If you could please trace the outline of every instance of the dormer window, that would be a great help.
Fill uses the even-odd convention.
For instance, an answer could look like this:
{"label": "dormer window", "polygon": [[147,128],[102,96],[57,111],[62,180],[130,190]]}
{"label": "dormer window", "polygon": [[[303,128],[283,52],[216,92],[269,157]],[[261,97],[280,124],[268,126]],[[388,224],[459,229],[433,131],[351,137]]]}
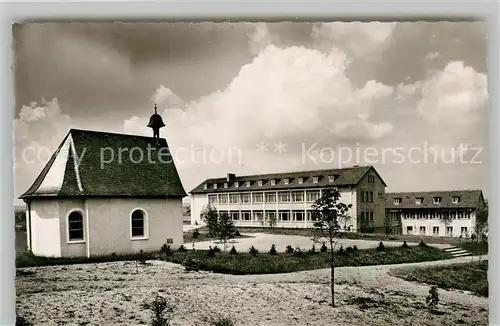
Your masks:
{"label": "dormer window", "polygon": [[460,197],[456,196],[453,196],[452,199],[452,203],[456,204],[460,202]]}
{"label": "dormer window", "polygon": [[246,186],[249,187],[250,187],[250,181],[246,181]]}
{"label": "dormer window", "polygon": [[208,189],[208,184],[206,183],[205,182],[204,187],[205,190]]}
{"label": "dormer window", "polygon": [[239,187],[239,182],[236,181],[234,185],[235,185],[236,188]]}
{"label": "dormer window", "polygon": [[319,177],[318,176],[314,176],[313,179],[313,183],[318,183]]}
{"label": "dormer window", "polygon": [[263,185],[263,180],[258,180],[258,185],[261,186]]}
{"label": "dormer window", "polygon": [[289,184],[289,179],[287,178],[284,179],[284,184],[287,185]]}
{"label": "dormer window", "polygon": [[329,175],[328,178],[329,182],[331,183],[335,181],[335,176],[333,175]]}
{"label": "dormer window", "polygon": [[270,184],[274,186],[276,184],[276,180],[275,179],[271,179],[270,183],[272,183]]}
{"label": "dormer window", "polygon": [[226,181],[224,184],[224,188],[228,188],[228,184]]}
{"label": "dormer window", "polygon": [[217,185],[216,182],[213,186],[213,189],[217,189]]}
{"label": "dormer window", "polygon": [[303,178],[298,178],[298,183],[301,184],[303,183]]}
{"label": "dormer window", "polygon": [[433,200],[434,204],[438,204],[441,203],[441,199],[443,198],[439,197],[434,197]]}
{"label": "dormer window", "polygon": [[415,201],[416,203],[417,204],[422,204],[423,200],[423,198],[419,197],[418,198],[417,197]]}
{"label": "dormer window", "polygon": [[394,198],[394,204],[397,205],[401,204],[401,200],[402,202],[401,198]]}

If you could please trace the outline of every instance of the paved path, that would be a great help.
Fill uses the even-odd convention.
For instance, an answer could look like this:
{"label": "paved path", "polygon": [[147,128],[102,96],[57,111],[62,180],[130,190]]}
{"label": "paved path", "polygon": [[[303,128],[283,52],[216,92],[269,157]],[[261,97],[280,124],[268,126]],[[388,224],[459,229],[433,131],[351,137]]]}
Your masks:
{"label": "paved path", "polygon": [[[303,250],[307,250],[311,249],[313,242],[310,237],[293,235],[277,235],[265,233],[250,233],[241,235],[251,236],[249,238],[229,239],[228,248],[234,245],[237,251],[248,251],[252,245],[261,252],[268,252],[272,244],[275,244],[277,252],[284,252],[287,245],[291,245],[294,248],[299,247]],[[361,250],[375,248],[378,246],[380,241],[352,239],[341,239],[337,245],[337,249],[343,246],[344,248],[356,245]],[[195,249],[207,249],[211,246],[216,245],[220,247],[223,246],[219,243],[213,241],[211,242],[206,241],[195,243]],[[401,241],[383,241],[384,246],[389,247],[401,246],[403,242]],[[445,244],[432,244],[432,246],[444,249],[452,246]],[[319,250],[321,244],[316,244],[316,249]],[[191,248],[192,244],[186,243],[187,247]],[[408,245],[417,245],[417,243],[408,243]]]}

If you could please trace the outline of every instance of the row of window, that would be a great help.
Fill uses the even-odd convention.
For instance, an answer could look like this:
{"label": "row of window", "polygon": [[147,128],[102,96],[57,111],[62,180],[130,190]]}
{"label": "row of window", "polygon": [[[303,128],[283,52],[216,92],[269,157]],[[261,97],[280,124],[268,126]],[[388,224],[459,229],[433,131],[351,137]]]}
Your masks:
{"label": "row of window", "polygon": [[[68,241],[84,241],[84,231],[83,214],[79,211],[72,211],[68,216]],[[144,210],[140,209],[135,209],[130,216],[130,230],[131,238],[142,238],[146,237],[146,214]]]}
{"label": "row of window", "polygon": [[471,215],[470,211],[455,211],[447,212],[449,211],[441,212],[422,212],[416,211],[418,212],[406,212],[402,214],[403,219],[440,219],[444,218],[445,219],[449,218],[456,219],[470,219]]}
{"label": "row of window", "polygon": [[[331,184],[335,181],[338,176],[333,175],[329,175],[328,180]],[[307,178],[303,177],[298,177],[297,180],[298,184],[303,184],[304,182]],[[320,176],[313,176],[312,179],[313,183],[318,183],[320,179]],[[290,184],[291,179],[289,178],[284,178],[282,182],[286,185]],[[269,181],[272,186],[276,185],[277,181],[280,181],[276,179],[270,179]],[[241,183],[241,184],[245,184],[247,187],[251,187],[252,181],[245,181]],[[263,186],[265,180],[257,180],[258,187],[259,186]],[[239,187],[241,182],[237,181],[233,183],[235,188]],[[230,183],[226,182],[222,184],[224,188],[228,188]],[[215,183],[212,185],[213,189],[217,189],[219,184]],[[207,182],[204,186],[204,190],[209,188],[209,184]]]}
{"label": "row of window", "polygon": [[279,203],[296,202],[304,202],[304,198],[308,202],[315,202],[320,196],[320,190],[307,190],[304,195],[304,191],[291,191],[269,192],[245,193],[223,194],[213,194],[208,196],[208,204],[248,204],[252,203],[256,204],[267,203],[275,203],[278,201]]}
{"label": "row of window", "polygon": [[307,218],[308,221],[312,221],[312,211],[295,210],[297,211],[281,210],[277,211],[219,211],[219,214],[224,215],[229,215],[232,220],[237,221],[261,221],[265,220],[268,221],[272,220],[281,221],[303,221]]}
{"label": "row of window", "polygon": [[[446,236],[453,236],[453,227],[449,226],[447,227],[446,228]],[[438,226],[433,226],[432,229],[432,234],[435,235],[439,235],[440,227]],[[463,236],[467,236],[468,232],[468,228],[466,227],[461,227],[461,232],[459,233]],[[426,235],[426,227],[424,226],[420,226],[419,229],[419,234],[422,235]],[[407,234],[413,234],[413,226],[407,226]]]}
{"label": "row of window", "polygon": [[[442,201],[442,197],[433,197],[433,203],[436,204],[440,204]],[[452,199],[452,203],[454,204],[458,204],[460,201],[460,197],[458,196],[453,196]],[[424,200],[424,197],[416,197],[415,200],[415,204],[422,204]],[[394,204],[397,205],[401,204],[402,200],[402,198],[394,198]]]}

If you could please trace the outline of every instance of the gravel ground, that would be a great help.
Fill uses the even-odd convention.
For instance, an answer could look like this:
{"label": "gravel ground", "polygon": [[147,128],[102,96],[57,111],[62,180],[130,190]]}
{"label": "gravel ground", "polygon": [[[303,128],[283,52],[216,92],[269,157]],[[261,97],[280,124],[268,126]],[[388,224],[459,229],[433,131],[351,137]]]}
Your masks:
{"label": "gravel ground", "polygon": [[[305,251],[311,248],[313,243],[310,237],[291,235],[276,235],[265,233],[250,233],[241,235],[249,236],[249,238],[230,239],[228,243],[228,248],[234,245],[237,251],[242,251],[247,252],[252,245],[261,252],[268,252],[272,244],[275,244],[277,252],[284,252],[288,244],[295,248],[298,246]],[[376,248],[379,245],[380,241],[361,240],[349,239],[341,239],[335,248],[339,248],[341,246],[345,247],[357,245],[359,250]],[[219,242],[207,242],[198,242],[194,244],[195,249],[207,249],[211,246],[217,245],[222,246]],[[403,242],[399,241],[383,241],[385,247],[401,246]],[[451,246],[447,244],[433,244],[431,245],[440,248],[446,248]],[[192,243],[185,243],[186,248],[192,248]],[[321,244],[316,244],[316,248],[318,251]],[[419,244],[417,243],[408,243],[410,246]]]}
{"label": "gravel ground", "polygon": [[133,325],[150,324],[150,312],[141,304],[152,299],[158,293],[168,299],[174,306],[172,325],[207,325],[205,318],[219,313],[234,318],[236,325],[459,325],[488,325],[488,300],[464,292],[439,290],[440,298],[439,314],[430,314],[425,307],[425,298],[430,287],[422,284],[412,283],[389,275],[388,271],[393,268],[405,268],[415,266],[447,264],[468,261],[479,258],[462,257],[449,260],[399,265],[336,268],[336,308],[330,308],[329,269],[283,274],[234,276],[203,272],[187,274],[181,266],[166,262],[150,261],[136,270],[135,262],[120,262],[18,269],[21,274],[16,281],[18,295],[17,306],[19,314],[37,325]]}

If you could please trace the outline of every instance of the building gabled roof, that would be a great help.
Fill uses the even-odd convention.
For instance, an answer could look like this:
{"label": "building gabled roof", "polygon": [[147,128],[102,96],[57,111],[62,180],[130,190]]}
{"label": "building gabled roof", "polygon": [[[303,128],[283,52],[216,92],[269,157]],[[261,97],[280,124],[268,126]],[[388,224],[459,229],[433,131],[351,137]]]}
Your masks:
{"label": "building gabled roof", "polygon": [[[354,166],[349,168],[305,171],[298,172],[278,173],[254,175],[240,176],[235,176],[234,179],[228,182],[227,178],[214,178],[206,180],[190,191],[191,194],[204,193],[229,192],[235,192],[265,190],[294,189],[321,187],[329,186],[344,187],[357,185],[361,180],[369,171],[373,171],[377,174],[384,185],[387,186],[373,166]],[[335,176],[335,180],[333,183],[329,182],[329,176]],[[318,177],[318,182],[314,183],[313,177]],[[303,178],[303,182],[299,184],[299,178]],[[289,179],[289,183],[285,185],[285,179]],[[217,184],[217,189],[212,188],[214,184]],[[271,180],[275,180],[275,184],[271,185]],[[250,182],[250,186],[246,186],[246,182]],[[225,183],[227,183],[227,188],[223,188]],[[259,180],[263,182],[259,186]],[[205,184],[209,186],[205,190]],[[235,186],[238,182],[238,187]]]}
{"label": "building gabled roof", "polygon": [[[404,209],[439,208],[478,208],[484,204],[484,198],[481,190],[453,190],[449,191],[440,191],[418,192],[410,192],[386,193],[386,209]],[[434,197],[440,197],[442,201],[438,204],[434,204]],[[395,204],[394,199],[401,198],[401,204]],[[459,199],[458,203],[453,203],[453,197],[458,197]],[[417,205],[416,200],[422,197],[422,203]]]}
{"label": "building gabled roof", "polygon": [[71,129],[61,143],[32,185],[20,198],[41,197],[150,197],[158,198],[182,197],[186,195],[172,158],[169,154],[168,145],[165,139],[160,139],[158,144],[150,137],[120,134],[85,130]]}

